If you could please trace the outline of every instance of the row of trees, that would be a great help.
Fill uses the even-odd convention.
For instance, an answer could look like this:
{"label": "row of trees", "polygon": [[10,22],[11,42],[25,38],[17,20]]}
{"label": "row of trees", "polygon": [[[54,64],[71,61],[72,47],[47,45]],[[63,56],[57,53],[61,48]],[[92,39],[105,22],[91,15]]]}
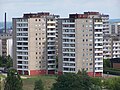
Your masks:
{"label": "row of trees", "polygon": [[[88,76],[86,71],[82,70],[83,71],[79,71],[78,74],[71,73],[67,73],[63,75],[58,76],[57,80],[56,78],[56,83],[54,83],[51,89],[52,90],[102,90],[104,88],[110,90],[119,90],[120,88],[120,77],[112,78],[105,79],[105,80],[100,78],[90,77]],[[22,89],[23,83],[22,85],[22,80],[17,72],[18,71],[14,69],[10,69],[7,74],[8,75],[6,79],[5,80],[5,85],[4,90],[24,90]],[[35,85],[34,90],[44,90],[44,84],[43,84],[41,79],[40,79],[36,81],[35,80]]]}
{"label": "row of trees", "polygon": [[[52,88],[50,89],[53,90],[104,90],[102,89],[111,90],[119,90],[120,88],[120,77],[116,77],[105,79],[103,79],[98,77],[94,78],[96,77],[90,77],[88,76],[86,71],[84,70],[80,71],[79,70],[78,74],[71,73],[67,73],[63,75],[59,76],[58,77],[56,81],[56,83],[54,83]],[[35,86],[34,90],[44,90],[42,81],[40,80],[39,80],[35,82]]]}

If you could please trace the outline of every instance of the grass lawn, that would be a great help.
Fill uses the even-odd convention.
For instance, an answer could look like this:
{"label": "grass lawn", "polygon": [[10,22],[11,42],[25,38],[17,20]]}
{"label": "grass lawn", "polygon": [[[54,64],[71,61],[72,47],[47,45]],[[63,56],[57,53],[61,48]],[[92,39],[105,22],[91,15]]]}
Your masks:
{"label": "grass lawn", "polygon": [[0,73],[0,78],[3,77],[1,78],[5,78],[5,76],[1,74]]}
{"label": "grass lawn", "polygon": [[[1,83],[1,78],[6,78],[4,75],[0,74],[0,89],[1,90],[1,88],[3,88],[3,83],[2,81]],[[2,86],[2,87],[1,87],[1,86]]]}
{"label": "grass lawn", "polygon": [[23,90],[34,90],[34,82],[39,79],[41,79],[43,82],[44,86],[44,90],[50,90],[52,86],[52,84],[56,82],[56,80],[54,80],[58,77],[51,75],[47,76],[49,75],[42,75],[40,76],[33,76],[29,78],[25,79],[23,79]]}

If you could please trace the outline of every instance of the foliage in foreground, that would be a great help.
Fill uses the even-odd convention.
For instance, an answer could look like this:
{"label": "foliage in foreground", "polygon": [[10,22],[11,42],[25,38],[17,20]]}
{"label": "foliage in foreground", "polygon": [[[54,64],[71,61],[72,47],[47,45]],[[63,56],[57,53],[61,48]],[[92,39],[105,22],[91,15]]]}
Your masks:
{"label": "foliage in foreground", "polygon": [[22,81],[17,71],[18,70],[12,69],[10,69],[7,74],[7,78],[5,79],[5,83],[4,90],[22,90]]}
{"label": "foliage in foreground", "polygon": [[93,80],[87,75],[86,71],[82,70],[82,72],[79,71],[78,74],[70,73],[65,74],[58,77],[57,81],[54,85],[53,83],[53,86],[51,90],[101,90],[101,87],[98,85],[101,85],[101,80],[100,83],[96,83],[98,84],[94,83],[99,81],[98,80],[97,78],[96,82],[95,80],[91,81]]}
{"label": "foliage in foreground", "polygon": [[13,61],[11,57],[10,56],[11,55],[5,56],[7,57],[0,56],[0,67],[4,67],[9,68],[13,66]]}
{"label": "foliage in foreground", "polygon": [[91,90],[102,90],[102,84],[103,86],[102,79],[99,77],[91,77],[92,86]]}
{"label": "foliage in foreground", "polygon": [[104,63],[103,66],[105,68],[110,68],[111,66],[110,60],[108,59],[104,59],[103,62]]}
{"label": "foliage in foreground", "polygon": [[103,84],[105,88],[109,89],[110,90],[120,90],[120,77],[112,77],[114,78],[109,78],[105,80],[104,79],[104,84]]}
{"label": "foliage in foreground", "polygon": [[41,79],[40,79],[36,81],[35,80],[35,85],[34,90],[44,90],[44,87]]}

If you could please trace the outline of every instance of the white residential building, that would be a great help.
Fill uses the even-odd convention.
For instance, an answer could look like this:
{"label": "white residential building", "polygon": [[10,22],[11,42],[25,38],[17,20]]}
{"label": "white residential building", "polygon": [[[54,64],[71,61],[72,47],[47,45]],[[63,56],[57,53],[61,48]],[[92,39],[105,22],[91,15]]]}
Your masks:
{"label": "white residential building", "polygon": [[[58,56],[59,56],[58,61],[59,61],[58,72],[59,74],[67,72],[72,72],[77,73],[79,69],[80,70],[83,69],[87,70],[88,74],[91,76],[102,76],[103,70],[103,31],[105,27],[103,27],[105,21],[103,21],[103,17],[102,19],[103,13],[102,15],[98,12],[84,12],[84,14],[71,14],[70,13],[69,18],[62,18],[58,20]],[[107,30],[109,28],[105,29]],[[105,26],[107,27],[109,26]]]}
{"label": "white residential building", "polygon": [[21,18],[13,18],[13,46],[14,44],[13,50],[14,62],[14,66],[18,71],[20,74],[31,75],[48,74],[55,74],[56,70],[56,46],[57,24],[57,18],[60,16],[56,15],[52,15],[47,12],[43,12],[41,13],[37,13],[23,14],[25,15]]}

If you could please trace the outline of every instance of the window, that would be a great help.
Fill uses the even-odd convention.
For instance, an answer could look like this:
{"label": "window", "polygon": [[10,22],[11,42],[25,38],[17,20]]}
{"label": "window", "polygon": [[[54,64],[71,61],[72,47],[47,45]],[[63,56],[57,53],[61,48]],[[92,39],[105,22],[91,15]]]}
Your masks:
{"label": "window", "polygon": [[92,44],[89,44],[89,46],[92,46]]}
{"label": "window", "polygon": [[89,65],[92,65],[92,63],[89,63]]}
{"label": "window", "polygon": [[89,51],[92,51],[92,49],[89,49]]}

